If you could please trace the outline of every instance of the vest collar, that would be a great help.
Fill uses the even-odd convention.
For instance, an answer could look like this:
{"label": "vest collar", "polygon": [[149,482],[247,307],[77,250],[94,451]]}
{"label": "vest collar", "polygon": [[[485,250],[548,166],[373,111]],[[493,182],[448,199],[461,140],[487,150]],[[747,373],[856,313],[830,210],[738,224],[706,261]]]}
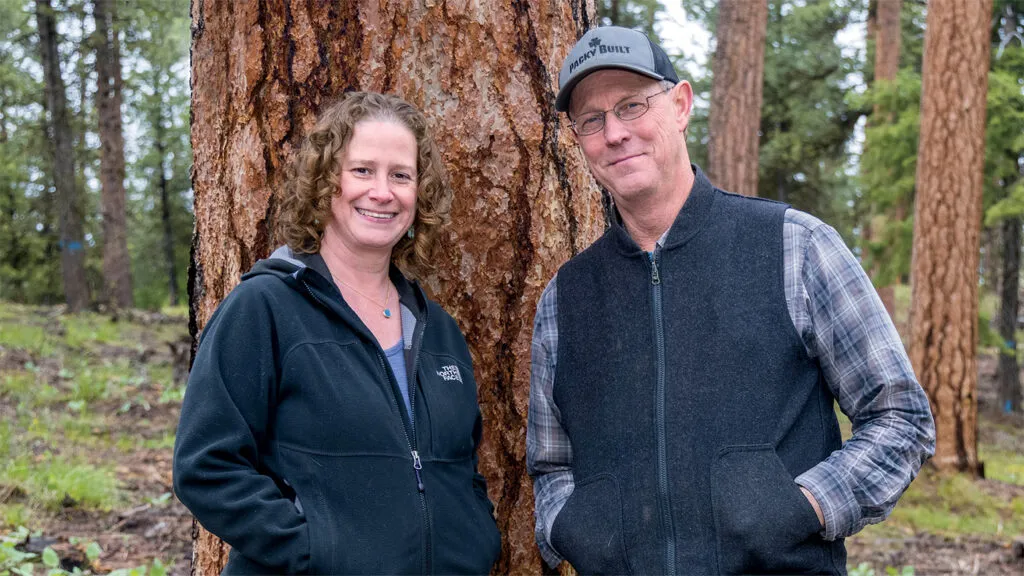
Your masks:
{"label": "vest collar", "polygon": [[[715,197],[715,189],[701,169],[697,165],[691,164],[694,175],[694,181],[686,201],[678,213],[664,240],[663,250],[675,248],[684,244],[699,232],[703,227],[711,210]],[[611,232],[619,249],[627,255],[636,255],[644,252],[629,234],[621,220],[621,216],[616,208],[613,212]]]}

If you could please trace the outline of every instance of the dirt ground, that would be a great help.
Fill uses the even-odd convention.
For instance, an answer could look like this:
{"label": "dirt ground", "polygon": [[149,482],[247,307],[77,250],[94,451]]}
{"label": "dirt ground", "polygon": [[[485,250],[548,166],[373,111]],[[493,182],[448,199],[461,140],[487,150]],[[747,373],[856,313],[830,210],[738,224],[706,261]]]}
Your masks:
{"label": "dirt ground", "polygon": [[[100,573],[147,564],[155,558],[171,562],[169,574],[189,574],[191,565],[192,519],[187,510],[171,496],[171,451],[167,447],[126,449],[97,449],[88,456],[98,464],[113,464],[127,503],[123,508],[107,512],[84,511],[69,500],[59,513],[42,513],[36,518],[43,535],[19,546],[22,550],[39,552],[48,545],[60,554],[65,570],[77,566]],[[1024,537],[1018,534],[999,539],[976,537],[949,538],[935,535],[906,533],[897,537],[874,538],[856,537],[848,540],[849,564],[852,568],[865,561],[881,576],[887,567],[913,566],[916,574],[965,574],[1024,575],[1024,542],[1015,548],[1013,542]],[[179,402],[159,402],[160,390],[142,384],[137,392],[148,401],[148,406],[138,398],[125,413],[119,400],[99,401],[92,409],[97,412],[119,413],[108,429],[94,432],[111,436],[128,435],[134,438],[159,439],[175,429],[179,413]],[[133,348],[109,346],[99,351],[106,358],[127,358],[133,363],[175,363],[175,376],[182,379],[184,358],[182,347],[143,338],[141,345]],[[994,357],[980,358],[979,402],[982,420],[996,419],[1024,431],[1024,418],[1011,418],[994,411]],[[28,357],[22,350],[0,348],[0,371],[17,368],[34,359],[42,373],[60,385],[59,367],[44,359]],[[983,479],[973,487],[1007,498],[1024,497],[1024,487]],[[89,564],[81,547],[70,543],[71,538],[98,542],[104,551],[98,562]],[[0,486],[0,503],[16,502],[27,496]],[[0,396],[0,417],[7,418],[15,409]],[[1021,452],[1023,434],[1009,440]]]}

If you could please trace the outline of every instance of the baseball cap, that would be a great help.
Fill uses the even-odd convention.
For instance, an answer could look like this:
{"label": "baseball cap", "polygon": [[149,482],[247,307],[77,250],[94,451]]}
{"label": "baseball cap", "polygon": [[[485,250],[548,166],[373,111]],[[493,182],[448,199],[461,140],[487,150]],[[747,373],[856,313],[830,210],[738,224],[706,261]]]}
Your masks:
{"label": "baseball cap", "polygon": [[676,72],[666,53],[643,33],[634,30],[616,26],[606,26],[590,30],[576,43],[563,63],[559,76],[559,89],[554,108],[560,112],[567,112],[572,90],[583,78],[592,72],[603,69],[626,69],[659,80],[668,80],[674,83],[680,82]]}

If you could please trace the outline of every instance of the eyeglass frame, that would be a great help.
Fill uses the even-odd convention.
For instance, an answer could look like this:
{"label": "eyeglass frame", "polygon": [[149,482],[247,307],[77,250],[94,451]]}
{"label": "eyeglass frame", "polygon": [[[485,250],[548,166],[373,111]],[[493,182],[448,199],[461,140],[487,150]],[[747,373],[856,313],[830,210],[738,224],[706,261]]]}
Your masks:
{"label": "eyeglass frame", "polygon": [[[650,99],[654,97],[671,91],[675,85],[644,97],[644,108],[642,112],[630,118],[623,118],[620,113],[616,111],[619,106],[630,101],[633,98],[640,95],[628,96],[619,101],[612,108],[608,109],[589,112],[576,119],[569,118],[573,132],[578,136],[587,136],[595,134],[602,131],[606,125],[606,116],[608,112],[612,112],[621,122],[630,122],[643,116],[651,109]],[[580,118],[589,118],[600,116],[601,120],[600,126],[591,132],[581,133],[577,123]]]}

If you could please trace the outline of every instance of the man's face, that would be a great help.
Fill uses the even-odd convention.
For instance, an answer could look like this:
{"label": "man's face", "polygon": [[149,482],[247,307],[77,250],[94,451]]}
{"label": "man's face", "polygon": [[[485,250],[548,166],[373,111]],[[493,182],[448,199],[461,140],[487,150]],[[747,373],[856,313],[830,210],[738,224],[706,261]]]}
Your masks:
{"label": "man's face", "polygon": [[[596,71],[584,78],[573,90],[568,113],[573,120],[590,113],[606,110],[603,129],[593,134],[577,137],[595,177],[610,192],[617,203],[625,203],[660,189],[667,190],[677,188],[679,175],[690,168],[686,163],[684,131],[689,119],[689,109],[692,96],[688,83],[682,82],[666,93],[658,95],[663,89],[657,81],[642,75],[623,70],[612,69]],[[611,110],[626,99],[649,103],[649,110],[641,117],[626,121],[620,120]]]}

